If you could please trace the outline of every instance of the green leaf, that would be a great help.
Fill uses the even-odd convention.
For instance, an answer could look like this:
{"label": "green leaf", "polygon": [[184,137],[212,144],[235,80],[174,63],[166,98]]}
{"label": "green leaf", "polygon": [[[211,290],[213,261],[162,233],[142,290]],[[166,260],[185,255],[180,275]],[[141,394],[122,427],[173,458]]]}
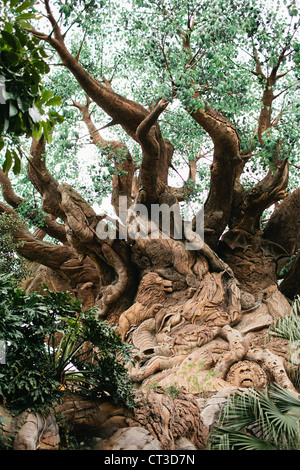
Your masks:
{"label": "green leaf", "polygon": [[27,44],[29,37],[27,33],[21,28],[20,29],[19,25],[16,25],[15,30],[15,34],[19,40],[22,47],[23,47]]}
{"label": "green leaf", "polygon": [[11,118],[17,115],[18,114],[18,110],[14,103],[11,100],[9,103],[9,117]]}
{"label": "green leaf", "polygon": [[10,0],[10,8],[12,8],[19,3],[19,0]]}
{"label": "green leaf", "polygon": [[34,61],[34,65],[35,67],[40,73],[45,74],[49,73],[50,69],[49,65],[45,62],[42,60],[37,60],[39,61]]}
{"label": "green leaf", "polygon": [[42,123],[43,131],[45,138],[48,143],[51,143],[52,139],[52,132],[51,134],[52,128],[51,123],[48,121],[43,121]]}
{"label": "green leaf", "polygon": [[31,24],[23,20],[20,20],[18,23],[20,27],[22,27],[24,29],[29,29],[31,28]]}
{"label": "green leaf", "polygon": [[22,13],[16,17],[16,21],[23,20],[33,19],[37,17],[36,16],[34,13]]}
{"label": "green leaf", "polygon": [[48,55],[43,48],[40,48],[39,51],[40,55],[44,58],[48,58]]}
{"label": "green leaf", "polygon": [[21,168],[21,160],[18,156],[14,150],[13,152],[14,160],[13,173],[16,175],[20,174]]}
{"label": "green leaf", "polygon": [[18,54],[12,51],[2,50],[1,53],[1,59],[4,65],[9,66],[19,63],[20,58]]}
{"label": "green leaf", "polygon": [[13,30],[13,27],[11,23],[6,22],[4,26],[4,30],[7,31],[7,32],[12,34]]}
{"label": "green leaf", "polygon": [[6,43],[14,49],[19,50],[21,49],[21,45],[20,42],[16,36],[10,33],[5,30],[3,30],[2,29],[1,34]]}
{"label": "green leaf", "polygon": [[38,123],[34,128],[32,134],[35,140],[38,141],[41,137],[43,133],[43,128],[41,123]]}
{"label": "green leaf", "polygon": [[12,155],[10,150],[8,148],[6,151],[4,164],[3,165],[3,171],[4,173],[8,173],[11,167],[12,163]]}
{"label": "green leaf", "polygon": [[24,1],[21,5],[17,7],[15,11],[18,13],[21,12],[26,9],[33,6],[34,4],[34,2],[30,1]]}
{"label": "green leaf", "polygon": [[46,102],[52,97],[54,92],[50,90],[43,90],[42,95],[42,97],[40,101],[41,103],[42,104]]}
{"label": "green leaf", "polygon": [[61,105],[62,103],[62,101],[60,97],[58,96],[54,96],[54,97],[47,101],[46,105],[49,106],[54,106]]}

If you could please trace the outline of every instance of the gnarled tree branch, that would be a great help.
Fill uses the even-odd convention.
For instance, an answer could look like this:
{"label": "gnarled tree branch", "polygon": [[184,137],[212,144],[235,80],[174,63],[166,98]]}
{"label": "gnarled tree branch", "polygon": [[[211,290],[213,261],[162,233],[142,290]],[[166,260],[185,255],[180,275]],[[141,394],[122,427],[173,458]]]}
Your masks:
{"label": "gnarled tree branch", "polygon": [[[67,218],[66,222],[68,239],[77,252],[90,257],[93,261],[98,270],[101,281],[100,300],[96,305],[101,306],[101,314],[104,315],[108,312],[110,306],[118,301],[128,286],[129,272],[128,259],[124,251],[120,245],[116,251],[113,244],[114,240],[105,239],[101,239],[97,236],[96,229],[99,219],[91,206],[68,184],[61,184],[58,188],[61,195],[61,203]],[[123,255],[125,259],[121,259]]]}
{"label": "gnarled tree branch", "polygon": [[156,203],[161,192],[163,192],[167,184],[167,175],[170,162],[168,162],[166,167],[162,169],[163,159],[161,156],[162,152],[161,141],[161,136],[156,124],[159,117],[166,108],[169,103],[164,99],[161,99],[157,104],[139,125],[137,129],[136,133],[141,145],[143,152],[143,157],[140,169],[140,182],[143,193],[143,202],[152,203]]}
{"label": "gnarled tree branch", "polygon": [[[15,193],[10,180],[7,174],[5,174],[0,168],[0,184],[2,189],[2,193],[5,201],[12,207],[16,209],[22,205],[26,201]],[[52,216],[46,215],[45,219],[40,229],[46,234],[58,240],[63,243],[67,242],[65,229],[64,225],[57,222]],[[33,210],[32,214],[29,214],[29,218],[32,219],[36,212]]]}
{"label": "gnarled tree branch", "polygon": [[46,144],[44,136],[42,136],[37,142],[34,138],[32,141],[31,150],[31,155],[28,160],[27,171],[28,176],[31,182],[36,189],[42,196],[42,208],[45,212],[61,219],[65,221],[65,215],[60,204],[60,195],[57,190],[58,184],[54,177],[49,172],[46,166],[45,160]]}
{"label": "gnarled tree branch", "polygon": [[[56,20],[51,10],[49,0],[45,0],[45,4],[47,15],[53,29],[53,34],[45,34],[32,29],[30,31],[32,34],[50,44],[59,55],[63,63],[73,75],[87,95],[111,117],[114,123],[120,124],[127,133],[135,140],[140,143],[137,133],[137,129],[144,120],[144,123],[139,131],[142,139],[142,147],[147,145],[143,136],[143,129],[148,121],[150,122],[155,114],[148,111],[141,105],[114,92],[110,84],[108,87],[93,78],[79,63],[76,57],[72,56],[65,44],[64,37]],[[173,147],[169,142],[164,140],[160,132],[157,122],[155,125],[155,137],[159,145],[160,175],[160,179],[163,185],[167,185],[167,179],[169,166],[173,152]]]}
{"label": "gnarled tree branch", "polygon": [[253,234],[258,230],[260,230],[260,218],[264,210],[271,206],[273,204],[287,196],[286,188],[287,188],[289,173],[289,166],[287,160],[283,160],[274,173],[270,169],[264,178],[251,189],[243,194],[240,202],[233,212],[230,224],[230,228],[241,229]]}
{"label": "gnarled tree branch", "polygon": [[92,140],[95,145],[108,153],[108,158],[114,160],[115,170],[112,183],[112,192],[111,201],[117,215],[119,215],[119,199],[122,195],[127,198],[127,206],[130,206],[132,202],[133,190],[133,180],[135,169],[135,165],[131,155],[125,144],[119,141],[109,141],[103,138],[93,122],[89,110],[89,106],[91,101],[87,95],[87,100],[85,105],[75,101],[73,102],[75,107],[79,109],[82,115],[82,120],[85,124]]}
{"label": "gnarled tree branch", "polygon": [[137,103],[121,96],[114,92],[111,87],[104,86],[98,81],[93,78],[80,64],[77,59],[67,49],[62,32],[51,10],[49,0],[45,0],[45,7],[47,12],[47,16],[51,24],[53,33],[48,35],[32,29],[30,31],[33,35],[50,44],[59,55],[63,63],[74,76],[82,88],[90,98],[106,112],[114,121],[118,123],[134,138],[136,129],[142,120],[146,117],[147,113],[146,109]]}
{"label": "gnarled tree branch", "polygon": [[264,230],[264,237],[269,240],[278,244],[284,248],[291,257],[300,247],[300,188],[298,188],[282,201],[277,206]]}
{"label": "gnarled tree branch", "polygon": [[[16,229],[13,235],[14,242],[16,246],[16,251],[27,260],[41,264],[50,268],[61,275],[66,279],[70,281],[70,284],[73,290],[78,292],[88,281],[91,286],[90,293],[92,290],[95,301],[99,288],[99,276],[97,271],[89,259],[83,260],[72,247],[64,245],[56,245],[38,239],[23,225]],[[0,201],[0,213],[4,213],[12,215],[17,218],[16,211]]]}
{"label": "gnarled tree branch", "polygon": [[[229,221],[235,181],[236,179],[237,165],[241,162],[239,138],[236,130],[232,124],[223,116],[207,106],[204,110],[200,108],[195,112],[190,114],[200,126],[208,133],[212,140],[214,145],[214,157],[211,169],[210,191],[205,204],[205,238],[207,243],[214,248],[217,246],[219,238]],[[198,94],[194,95],[197,99]]]}

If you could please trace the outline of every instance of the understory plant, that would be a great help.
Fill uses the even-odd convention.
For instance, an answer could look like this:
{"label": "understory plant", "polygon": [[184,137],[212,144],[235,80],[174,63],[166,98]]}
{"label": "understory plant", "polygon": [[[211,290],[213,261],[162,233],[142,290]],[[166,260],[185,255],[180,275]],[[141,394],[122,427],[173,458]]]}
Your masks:
{"label": "understory plant", "polygon": [[5,433],[5,425],[9,420],[3,416],[0,416],[0,450],[6,450],[10,448],[11,448],[12,441],[10,437]]}
{"label": "understory plant", "polygon": [[18,412],[26,409],[43,410],[51,408],[54,404],[59,402],[66,391],[74,392],[91,397],[111,396],[116,402],[121,402],[131,407],[134,402],[130,379],[127,374],[126,364],[130,359],[130,347],[123,343],[116,330],[105,322],[98,321],[95,309],[82,312],[81,303],[66,292],[51,292],[45,288],[45,294],[35,293],[27,294],[17,286],[15,279],[8,275],[0,275],[0,340],[5,346],[5,360],[0,366],[0,396],[5,406],[11,410]]}
{"label": "understory plant", "polygon": [[221,412],[216,426],[211,433],[208,445],[208,450],[300,450],[300,401],[295,395],[275,384],[273,384],[266,388],[264,392],[260,392],[254,389],[250,389],[246,392],[240,392],[235,394],[230,397]]}

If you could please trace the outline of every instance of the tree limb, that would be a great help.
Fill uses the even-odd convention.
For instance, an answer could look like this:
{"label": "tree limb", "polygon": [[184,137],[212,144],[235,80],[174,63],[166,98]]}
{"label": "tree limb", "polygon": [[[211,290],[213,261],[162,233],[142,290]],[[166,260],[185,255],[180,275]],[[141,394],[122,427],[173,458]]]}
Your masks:
{"label": "tree limb", "polygon": [[[192,112],[191,115],[200,126],[208,133],[212,140],[214,145],[214,150],[213,163],[211,167],[210,192],[204,206],[205,212],[205,233],[206,241],[211,247],[216,248],[219,238],[229,221],[235,181],[236,180],[237,166],[241,162],[239,137],[236,130],[232,124],[223,116],[209,107],[204,108],[206,109],[199,108],[196,112]],[[196,92],[195,99],[200,95]]]}
{"label": "tree limb", "polygon": [[138,198],[138,202],[149,203],[156,203],[160,194],[167,188],[168,169],[171,162],[171,157],[173,150],[166,162],[165,156],[166,150],[162,144],[161,135],[159,130],[156,124],[159,117],[169,104],[163,97],[139,125],[136,132],[138,138],[142,148],[143,154],[142,163],[140,169],[140,178],[139,176],[143,196]]}
{"label": "tree limb", "polygon": [[82,88],[91,99],[105,111],[114,121],[119,123],[131,137],[135,138],[135,132],[137,127],[147,115],[147,111],[144,107],[133,101],[123,97],[114,92],[111,87],[104,86],[98,81],[93,78],[80,64],[76,58],[67,49],[62,32],[51,10],[49,0],[45,0],[45,5],[47,13],[47,17],[51,24],[53,29],[53,36],[42,33],[33,29],[28,30],[35,36],[51,45],[61,58],[62,62],[74,76]]}
{"label": "tree limb", "polygon": [[65,215],[60,205],[60,195],[57,190],[58,184],[54,177],[49,172],[46,167],[45,159],[46,143],[43,135],[38,141],[32,138],[31,152],[30,150],[31,155],[28,160],[27,171],[28,176],[31,182],[36,189],[42,196],[42,207],[45,212],[61,219],[65,221]]}
{"label": "tree limb", "polygon": [[298,188],[282,201],[277,206],[270,218],[269,221],[264,230],[264,238],[265,238],[278,244],[284,248],[291,257],[300,247],[300,188]]}
{"label": "tree limb", "polygon": [[[0,184],[2,189],[2,193],[5,201],[12,207],[16,209],[22,205],[26,201],[24,199],[17,195],[14,191],[10,180],[7,174],[5,174],[0,168]],[[46,235],[47,234],[63,243],[67,242],[65,229],[64,225],[61,224],[55,221],[56,220],[48,215],[46,215],[45,219],[41,227]],[[34,219],[35,211],[33,213],[28,215],[30,219]]]}
{"label": "tree limb", "polygon": [[[30,31],[34,36],[38,37],[51,45],[61,58],[62,62],[71,72],[87,95],[110,116],[115,123],[119,123],[128,134],[131,137],[140,143],[136,133],[140,124],[146,119],[140,130],[141,137],[144,134],[143,127],[147,128],[147,122],[151,123],[151,119],[155,117],[155,113],[149,118],[148,116],[149,112],[142,106],[136,102],[128,99],[114,92],[111,87],[104,86],[98,81],[93,78],[78,62],[76,58],[70,53],[65,44],[63,35],[55,19],[51,10],[49,0],[45,0],[45,4],[47,12],[47,16],[52,26],[54,36],[44,34],[32,29]],[[162,138],[158,125],[156,123],[156,139],[159,145],[160,163],[161,168],[160,175],[161,175],[162,187],[167,184],[168,169],[173,153],[173,146]],[[153,187],[155,182],[145,181],[146,186]],[[156,194],[151,194],[152,190],[149,194],[151,201]],[[147,145],[144,139],[143,144]]]}
{"label": "tree limb", "polygon": [[[95,296],[99,288],[99,275],[93,264],[87,259],[83,260],[72,247],[64,245],[57,245],[39,240],[23,225],[16,230],[13,234],[14,242],[16,246],[16,251],[22,256],[30,261],[39,263],[52,269],[70,281],[71,287],[76,291],[87,282],[92,282]],[[2,202],[0,202],[0,213],[4,213],[12,215],[17,218],[18,217],[15,211]]]}
{"label": "tree limb", "polygon": [[100,292],[101,298],[97,305],[101,306],[102,316],[107,313],[111,305],[119,300],[128,285],[128,272],[129,268],[121,257],[121,246],[118,253],[112,248],[113,241],[101,240],[96,233],[96,229],[99,219],[91,206],[68,184],[61,184],[58,188],[61,194],[61,203],[67,218],[67,235],[70,242],[77,252],[90,257],[93,261],[98,270],[102,286]]}
{"label": "tree limb", "polygon": [[280,285],[279,288],[282,293],[292,301],[294,300],[296,296],[300,296],[300,285],[299,281],[300,275],[300,253],[298,253],[292,263],[288,271]]}
{"label": "tree limb", "polygon": [[111,201],[117,215],[119,215],[119,200],[121,196],[127,197],[127,206],[130,206],[132,202],[133,187],[133,180],[135,169],[135,165],[130,153],[125,144],[119,141],[109,141],[103,138],[96,127],[91,118],[91,115],[89,111],[90,100],[87,96],[87,101],[85,105],[74,101],[74,105],[79,109],[82,115],[82,120],[86,126],[93,142],[96,146],[107,152],[108,158],[114,160],[115,172],[113,176]]}
{"label": "tree limb", "polygon": [[[182,187],[178,188],[172,187],[169,188],[170,192],[175,196],[178,202],[185,201],[195,189],[197,169],[197,163],[202,156],[200,153],[196,158],[188,162],[189,170],[188,178],[187,179],[184,183]],[[175,167],[173,170],[176,171]]]}
{"label": "tree limb", "polygon": [[271,169],[264,178],[248,191],[241,195],[242,199],[233,212],[231,217],[230,228],[241,229],[253,234],[258,230],[260,230],[260,218],[264,210],[271,206],[271,205],[287,196],[286,188],[287,188],[289,173],[289,165],[287,160],[283,160],[274,173]]}

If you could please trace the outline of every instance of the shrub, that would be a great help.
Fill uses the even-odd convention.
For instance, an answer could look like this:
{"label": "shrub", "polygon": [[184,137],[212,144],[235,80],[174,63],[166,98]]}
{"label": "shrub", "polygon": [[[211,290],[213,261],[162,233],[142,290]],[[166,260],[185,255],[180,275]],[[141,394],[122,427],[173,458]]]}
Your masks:
{"label": "shrub", "polygon": [[131,382],[127,374],[126,364],[130,359],[130,347],[123,343],[117,331],[105,322],[98,322],[95,309],[83,312],[79,301],[73,298],[66,292],[52,292],[46,289],[46,296],[38,293],[27,294],[19,288],[12,276],[0,275],[0,341],[4,341],[6,345],[5,363],[0,365],[0,396],[9,409],[19,411],[27,409],[42,410],[49,408],[60,401],[65,390],[80,393],[86,396],[99,397],[109,394],[116,402],[121,402],[132,408],[134,401]]}

